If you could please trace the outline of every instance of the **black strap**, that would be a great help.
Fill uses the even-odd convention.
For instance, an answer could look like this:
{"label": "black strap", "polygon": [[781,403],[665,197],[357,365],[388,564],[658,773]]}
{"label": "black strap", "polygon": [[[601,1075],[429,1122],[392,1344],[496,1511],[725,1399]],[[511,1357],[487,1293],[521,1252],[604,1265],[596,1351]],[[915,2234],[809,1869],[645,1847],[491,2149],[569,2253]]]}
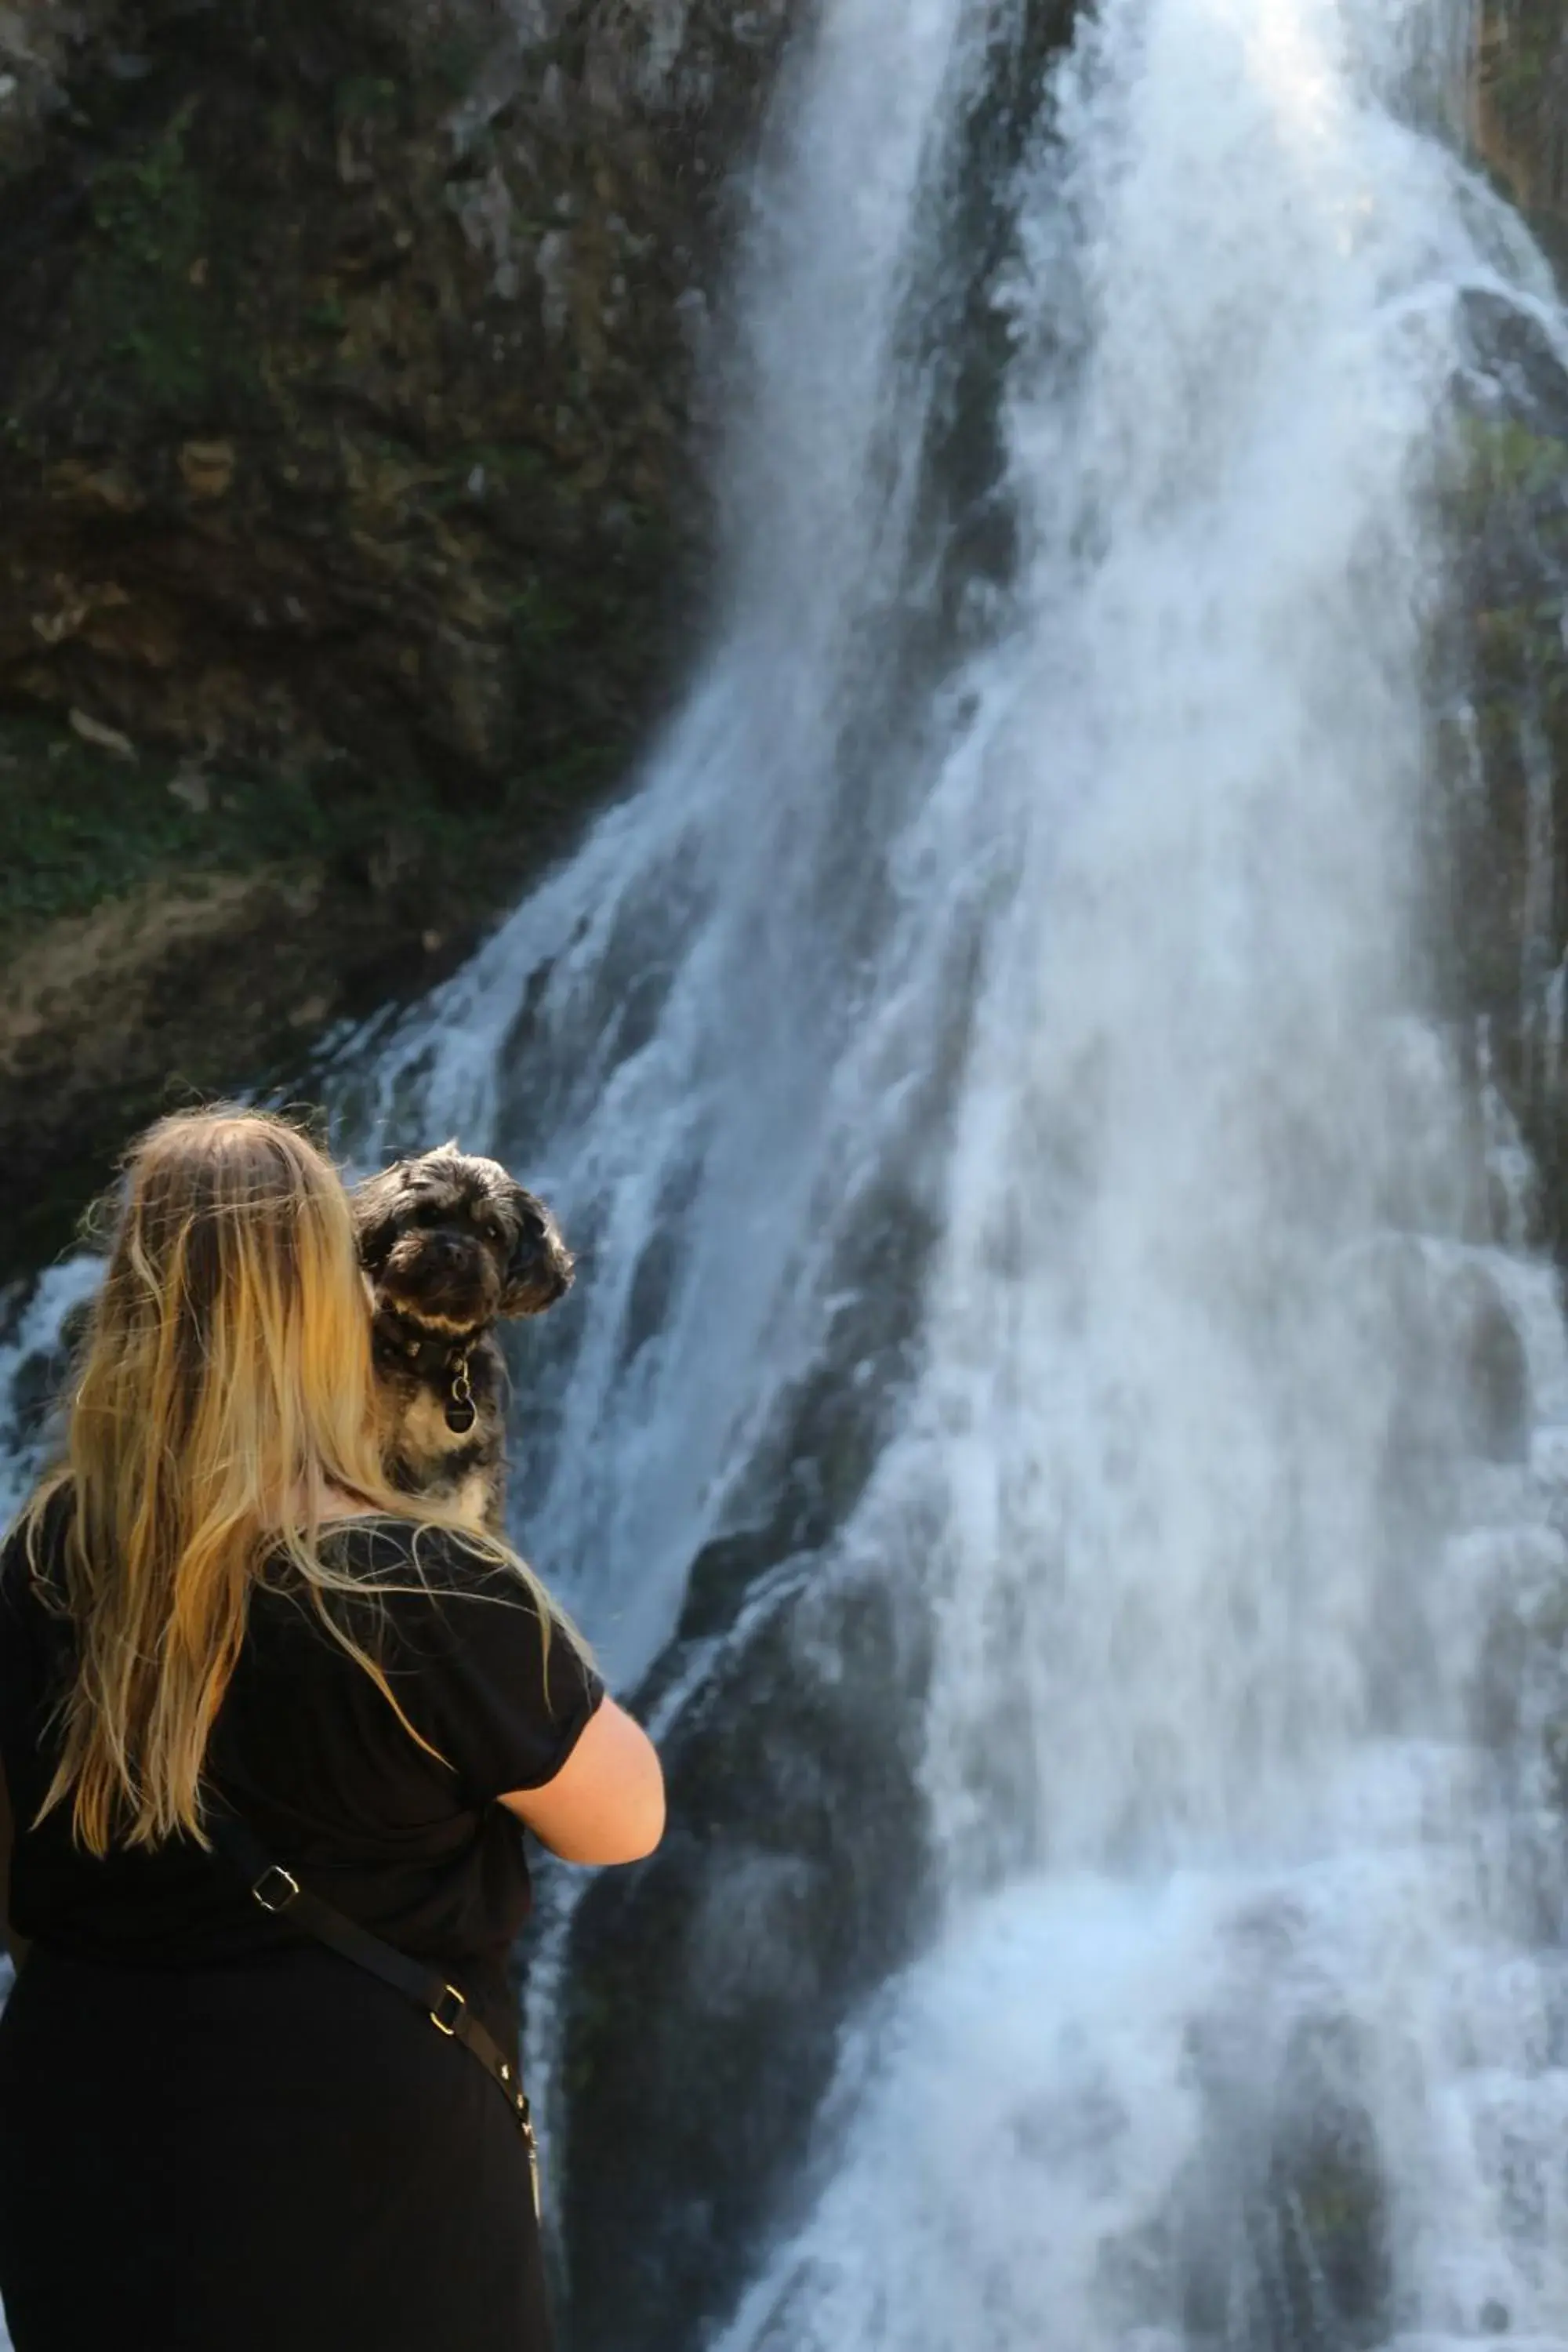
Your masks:
{"label": "black strap", "polygon": [[387,1943],[305,1888],[291,1873],[272,1860],[247,1824],[230,1812],[213,1819],[210,1831],[218,1852],[239,1871],[258,1907],[322,1944],[387,1984],[425,2011],[437,2031],[457,2042],[482,2065],[506,2098],[527,2147],[536,2216],[541,2207],[537,2147],[529,2102],[521,2087],[516,2057],[509,2058],[469,2007],[463,1990]]}

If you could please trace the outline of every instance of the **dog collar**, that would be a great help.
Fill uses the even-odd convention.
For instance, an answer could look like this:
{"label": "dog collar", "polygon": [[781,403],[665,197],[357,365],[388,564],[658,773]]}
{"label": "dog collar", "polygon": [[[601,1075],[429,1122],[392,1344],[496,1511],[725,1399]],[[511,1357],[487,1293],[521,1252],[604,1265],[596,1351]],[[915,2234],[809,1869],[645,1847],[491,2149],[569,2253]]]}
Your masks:
{"label": "dog collar", "polygon": [[476,1336],[471,1334],[452,1343],[395,1309],[384,1309],[376,1337],[378,1352],[393,1361],[403,1360],[420,1377],[446,1390],[445,1418],[453,1434],[467,1435],[479,1419],[471,1382],[470,1360]]}

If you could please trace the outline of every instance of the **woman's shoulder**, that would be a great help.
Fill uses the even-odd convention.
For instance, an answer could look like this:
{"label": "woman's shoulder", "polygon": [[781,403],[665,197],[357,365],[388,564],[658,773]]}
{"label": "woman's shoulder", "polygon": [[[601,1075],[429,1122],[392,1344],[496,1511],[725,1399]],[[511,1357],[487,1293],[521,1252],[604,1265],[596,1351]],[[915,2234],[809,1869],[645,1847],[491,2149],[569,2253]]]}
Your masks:
{"label": "woman's shoulder", "polygon": [[372,1601],[381,1615],[405,1626],[433,1619],[446,1627],[478,1630],[478,1612],[464,1603],[500,1605],[539,1624],[542,1619],[553,1622],[554,1609],[535,1585],[483,1538],[437,1522],[380,1515],[335,1521],[323,1532],[319,1549],[322,1565]]}
{"label": "woman's shoulder", "polygon": [[51,1590],[58,1586],[74,1502],[69,1482],[62,1479],[36,1494],[12,1522],[0,1543],[0,1599],[14,1608],[18,1602],[47,1599]]}
{"label": "woman's shoulder", "polygon": [[[433,1752],[456,1770],[477,1806],[509,1791],[542,1785],[555,1774],[604,1694],[591,1661],[548,1599],[481,1538],[431,1522],[386,1515],[333,1521],[322,1533],[319,1558],[338,1581],[337,1589],[291,1594],[295,1601],[313,1601],[302,1612],[319,1630],[323,1613],[343,1626],[372,1658],[399,1711]],[[260,1641],[297,1641],[300,1612],[266,1607],[252,1628]]]}
{"label": "woman's shoulder", "polygon": [[405,1518],[379,1513],[331,1520],[322,1530],[319,1547],[328,1563],[368,1584],[389,1573],[413,1579],[421,1588],[435,1592],[476,1591],[498,1582],[518,1589],[503,1560],[479,1538],[471,1538],[461,1529],[412,1517]]}

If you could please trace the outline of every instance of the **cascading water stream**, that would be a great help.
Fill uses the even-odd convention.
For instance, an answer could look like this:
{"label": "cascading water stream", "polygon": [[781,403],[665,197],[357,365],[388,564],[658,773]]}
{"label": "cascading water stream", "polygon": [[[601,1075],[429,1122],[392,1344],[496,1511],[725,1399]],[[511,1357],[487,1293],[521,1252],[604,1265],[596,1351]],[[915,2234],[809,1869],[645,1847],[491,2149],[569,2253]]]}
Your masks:
{"label": "cascading water stream", "polygon": [[[881,1727],[900,1845],[847,1779],[824,1801],[869,1818],[910,1916],[820,1971],[837,2073],[801,2176],[762,2250],[715,2260],[686,2307],[613,2273],[577,2179],[612,2163],[564,2060],[597,1893],[560,1890],[530,2003],[531,2074],[571,2152],[568,2243],[581,2340],[661,2347],[751,2260],[724,2352],[1299,2352],[1491,2336],[1568,2346],[1568,1990],[1514,1900],[1539,1790],[1500,1783],[1471,1739],[1470,1693],[1499,1593],[1567,1586],[1568,1353],[1550,1275],[1480,1244],[1474,1120],[1432,1013],[1423,845],[1435,791],[1431,626],[1445,600],[1436,490],[1452,460],[1456,399],[1488,396],[1466,304],[1478,292],[1568,352],[1545,267],[1450,136],[1473,28],[1443,0],[1104,0],[1047,71],[1069,15],[1026,0],[828,0],[789,70],[759,183],[722,467],[725,620],[688,703],[633,796],[447,990],[327,1074],[345,1137],[365,1154],[458,1134],[556,1199],[586,1268],[574,1305],[528,1340],[519,1524],[617,1677],[647,1685],[689,1805],[691,1726],[750,1687],[768,1629],[803,1625],[773,1707],[839,1705]],[[1478,1297],[1521,1334],[1540,1424],[1532,1463],[1483,1459],[1463,1371]],[[727,1861],[687,1970],[707,1988],[760,1967],[756,1920]],[[837,1601],[874,1595],[895,1644],[879,1685],[834,1645]],[[846,1895],[866,1848],[832,1845],[811,1909]],[[87,1277],[62,1269],[16,1353]]]}
{"label": "cascading water stream", "polygon": [[[1016,611],[988,665],[991,706],[963,744],[974,831],[1014,843],[1011,885],[991,911],[914,1384],[847,1541],[918,1566],[937,1623],[923,1769],[949,1928],[850,2045],[837,2148],[816,2212],[754,2290],[725,2346],[1293,2345],[1568,2326],[1559,2194],[1544,2181],[1523,2225],[1492,2165],[1506,2137],[1519,2174],[1541,2168],[1565,2105],[1542,1975],[1518,1964],[1504,1999],[1481,1993],[1498,1922],[1468,1848],[1480,1818],[1463,1712],[1492,1554],[1455,1540],[1468,1514],[1550,1517],[1527,1479],[1465,1485],[1452,1360],[1411,1352],[1409,1266],[1456,1268],[1465,1162],[1458,1091],[1417,1018],[1418,824],[1431,742],[1422,648],[1438,564],[1430,498],[1465,342],[1459,294],[1511,272],[1544,290],[1515,233],[1401,103],[1421,17],[1356,6],[1112,1],[1059,76],[1055,122],[1022,182],[1008,446],[1026,550]],[[1447,1426],[1445,1505],[1411,1516],[1410,1414]],[[1545,1283],[1513,1303],[1536,1337],[1539,1393],[1562,1398],[1561,1343]],[[1326,2176],[1363,2221],[1340,2239],[1312,2206]]]}

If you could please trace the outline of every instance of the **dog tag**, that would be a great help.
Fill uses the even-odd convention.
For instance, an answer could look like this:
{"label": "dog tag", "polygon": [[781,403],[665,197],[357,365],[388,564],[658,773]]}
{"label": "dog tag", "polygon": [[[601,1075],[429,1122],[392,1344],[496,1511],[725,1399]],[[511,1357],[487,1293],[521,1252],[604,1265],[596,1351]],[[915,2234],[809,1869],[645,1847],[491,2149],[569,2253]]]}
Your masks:
{"label": "dog tag", "polygon": [[468,1360],[465,1356],[454,1374],[446,1416],[448,1428],[454,1434],[464,1435],[473,1429],[478,1417],[472,1396]]}

